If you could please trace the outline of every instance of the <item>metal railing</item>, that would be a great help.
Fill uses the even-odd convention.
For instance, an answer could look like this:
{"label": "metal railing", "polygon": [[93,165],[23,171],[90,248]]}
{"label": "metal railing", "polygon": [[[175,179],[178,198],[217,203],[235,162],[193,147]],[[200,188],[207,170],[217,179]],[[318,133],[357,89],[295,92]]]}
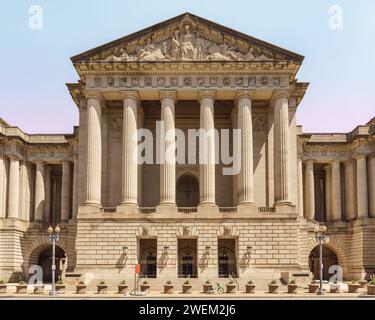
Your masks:
{"label": "metal railing", "polygon": [[146,214],[150,213],[154,213],[156,212],[156,208],[154,207],[140,207],[139,209],[140,213],[144,213]]}
{"label": "metal railing", "polygon": [[[179,213],[196,213],[198,212],[198,208],[196,207],[178,207],[177,209]],[[219,212],[222,213],[236,213],[237,211],[237,207],[219,207]],[[140,207],[139,210],[140,213],[148,214],[149,213],[155,213],[156,211],[156,207]],[[275,207],[258,207],[258,212],[276,212]],[[104,213],[115,213],[116,211],[116,207],[102,207],[101,210]]]}
{"label": "metal railing", "polygon": [[235,213],[237,212],[237,208],[235,207],[219,207],[219,212],[222,213]]}
{"label": "metal railing", "polygon": [[178,207],[178,212],[181,213],[196,213],[198,211],[197,207]]}
{"label": "metal railing", "polygon": [[274,212],[276,211],[275,208],[276,207],[258,207],[258,211],[261,212]]}

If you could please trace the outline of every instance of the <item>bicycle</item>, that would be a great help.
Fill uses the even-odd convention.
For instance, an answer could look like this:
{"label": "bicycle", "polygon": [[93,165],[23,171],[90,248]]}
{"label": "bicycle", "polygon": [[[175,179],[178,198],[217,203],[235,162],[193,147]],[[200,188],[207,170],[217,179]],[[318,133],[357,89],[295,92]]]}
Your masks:
{"label": "bicycle", "polygon": [[219,284],[221,283],[216,283],[216,286],[211,288],[212,289],[208,290],[208,293],[211,294],[217,293],[218,294],[223,294],[224,292],[224,288]]}

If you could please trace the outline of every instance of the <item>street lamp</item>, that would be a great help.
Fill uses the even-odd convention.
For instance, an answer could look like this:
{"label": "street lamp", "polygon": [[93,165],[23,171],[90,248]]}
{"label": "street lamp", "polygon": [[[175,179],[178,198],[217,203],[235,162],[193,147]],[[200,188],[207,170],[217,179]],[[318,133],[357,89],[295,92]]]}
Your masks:
{"label": "street lamp", "polygon": [[49,293],[50,296],[54,296],[57,295],[56,289],[55,286],[55,273],[56,269],[55,258],[55,251],[56,243],[59,239],[59,235],[60,229],[58,225],[53,229],[52,226],[49,226],[48,231],[49,237],[49,241],[52,242],[52,288],[50,292]]}
{"label": "street lamp", "polygon": [[320,295],[324,295],[323,286],[323,241],[324,243],[326,237],[325,234],[327,230],[326,226],[324,225],[317,225],[315,229],[315,233],[316,239],[319,243],[319,290],[317,294]]}

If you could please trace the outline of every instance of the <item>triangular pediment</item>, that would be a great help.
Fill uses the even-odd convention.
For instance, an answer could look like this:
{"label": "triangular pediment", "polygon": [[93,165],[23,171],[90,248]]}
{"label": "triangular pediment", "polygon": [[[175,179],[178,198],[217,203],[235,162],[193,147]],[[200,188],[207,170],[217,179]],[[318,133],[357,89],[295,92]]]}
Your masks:
{"label": "triangular pediment", "polygon": [[181,15],[119,39],[72,57],[73,63],[88,62],[137,62],[182,61],[254,61],[292,61],[298,64],[302,62],[303,56],[297,54],[252,37],[233,30],[186,12]]}

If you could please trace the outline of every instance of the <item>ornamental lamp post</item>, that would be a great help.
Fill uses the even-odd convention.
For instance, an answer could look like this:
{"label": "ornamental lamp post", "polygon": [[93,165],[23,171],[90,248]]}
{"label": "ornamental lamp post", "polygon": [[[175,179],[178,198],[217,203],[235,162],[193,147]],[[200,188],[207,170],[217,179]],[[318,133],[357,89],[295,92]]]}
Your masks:
{"label": "ornamental lamp post", "polygon": [[55,257],[55,251],[56,243],[59,239],[59,235],[60,229],[58,225],[53,229],[50,225],[48,229],[49,241],[52,242],[52,288],[50,292],[49,293],[50,296],[54,296],[57,295],[56,289],[55,286],[55,274],[56,270]]}
{"label": "ornamental lamp post", "polygon": [[320,295],[324,295],[323,284],[323,244],[325,240],[326,236],[325,234],[327,230],[326,226],[324,225],[317,225],[315,229],[315,235],[316,239],[319,243],[319,289],[317,294]]}

